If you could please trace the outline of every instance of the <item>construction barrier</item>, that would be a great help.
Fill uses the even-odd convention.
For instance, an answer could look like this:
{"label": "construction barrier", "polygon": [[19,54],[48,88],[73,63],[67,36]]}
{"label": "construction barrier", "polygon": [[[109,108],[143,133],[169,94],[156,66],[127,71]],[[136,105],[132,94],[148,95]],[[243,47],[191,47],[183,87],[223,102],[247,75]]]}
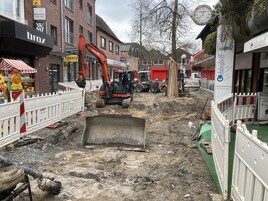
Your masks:
{"label": "construction barrier", "polygon": [[59,121],[67,117],[77,113],[84,110],[84,91],[81,89],[70,89],[70,90],[58,92],[59,93],[32,96],[25,99],[23,93],[19,91],[12,94],[13,99],[10,103],[0,104],[0,148],[17,140],[19,140],[22,135],[28,134],[43,128]]}

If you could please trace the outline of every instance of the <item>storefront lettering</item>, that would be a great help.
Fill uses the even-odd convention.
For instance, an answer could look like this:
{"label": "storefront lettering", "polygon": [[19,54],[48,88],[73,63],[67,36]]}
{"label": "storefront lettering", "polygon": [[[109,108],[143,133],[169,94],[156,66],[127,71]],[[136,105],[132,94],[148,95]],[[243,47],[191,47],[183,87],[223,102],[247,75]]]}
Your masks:
{"label": "storefront lettering", "polygon": [[35,36],[37,35],[32,34],[27,31],[27,39],[28,39],[35,42],[39,43],[44,44],[46,40],[45,38],[41,38],[40,36]]}

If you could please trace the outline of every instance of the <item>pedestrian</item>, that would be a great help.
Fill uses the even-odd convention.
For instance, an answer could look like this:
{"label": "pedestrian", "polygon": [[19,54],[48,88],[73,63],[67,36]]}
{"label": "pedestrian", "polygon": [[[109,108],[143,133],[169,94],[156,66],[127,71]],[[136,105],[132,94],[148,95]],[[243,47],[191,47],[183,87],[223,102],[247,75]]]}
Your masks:
{"label": "pedestrian", "polygon": [[76,82],[77,85],[81,88],[85,88],[86,84],[86,82],[85,78],[83,74],[84,73],[80,71],[78,74],[78,77],[75,82]]}
{"label": "pedestrian", "polygon": [[157,77],[153,84],[153,91],[154,93],[158,93],[160,91],[159,88],[159,83]]}

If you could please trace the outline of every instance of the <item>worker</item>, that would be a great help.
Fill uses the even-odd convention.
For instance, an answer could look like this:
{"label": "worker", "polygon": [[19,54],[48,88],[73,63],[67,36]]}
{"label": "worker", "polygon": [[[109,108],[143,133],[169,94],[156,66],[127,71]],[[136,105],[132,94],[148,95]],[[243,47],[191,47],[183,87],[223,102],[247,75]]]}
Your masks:
{"label": "worker", "polygon": [[153,84],[153,91],[154,93],[158,93],[160,91],[159,88],[159,83],[157,77]]}
{"label": "worker", "polygon": [[86,81],[84,76],[82,72],[81,71],[78,73],[78,77],[75,82],[76,82],[77,85],[81,88],[85,88],[86,84]]}

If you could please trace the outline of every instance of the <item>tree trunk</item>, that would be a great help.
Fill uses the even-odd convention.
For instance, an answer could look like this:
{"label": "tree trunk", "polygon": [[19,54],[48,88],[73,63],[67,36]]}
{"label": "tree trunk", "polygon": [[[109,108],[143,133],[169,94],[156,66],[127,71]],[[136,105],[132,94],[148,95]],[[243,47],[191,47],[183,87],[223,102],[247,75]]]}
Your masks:
{"label": "tree trunk", "polygon": [[[170,98],[174,97],[178,97],[178,73],[177,64],[173,62],[172,63],[170,66],[169,74],[168,89],[168,97]],[[176,54],[176,40],[177,22],[177,18],[178,4],[178,0],[175,0],[173,13],[172,26],[172,48],[171,57],[176,61],[177,61]]]}

